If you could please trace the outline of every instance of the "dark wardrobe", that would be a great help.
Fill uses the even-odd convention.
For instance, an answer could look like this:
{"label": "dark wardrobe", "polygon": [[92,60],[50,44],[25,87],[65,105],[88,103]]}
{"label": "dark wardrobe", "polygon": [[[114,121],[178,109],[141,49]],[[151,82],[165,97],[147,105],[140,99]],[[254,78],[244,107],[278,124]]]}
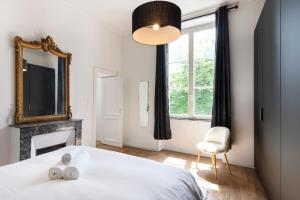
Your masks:
{"label": "dark wardrobe", "polygon": [[300,38],[300,0],[267,0],[260,17],[255,32],[255,109],[255,166],[264,188],[269,198],[273,200],[281,199],[284,200],[295,200],[300,199]]}

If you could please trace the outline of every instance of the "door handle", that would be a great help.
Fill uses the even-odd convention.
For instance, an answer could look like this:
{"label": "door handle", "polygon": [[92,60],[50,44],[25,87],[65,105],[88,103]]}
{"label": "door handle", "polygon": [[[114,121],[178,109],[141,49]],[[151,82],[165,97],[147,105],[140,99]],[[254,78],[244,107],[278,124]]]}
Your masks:
{"label": "door handle", "polygon": [[263,122],[264,120],[264,110],[261,106],[260,111],[260,121]]}

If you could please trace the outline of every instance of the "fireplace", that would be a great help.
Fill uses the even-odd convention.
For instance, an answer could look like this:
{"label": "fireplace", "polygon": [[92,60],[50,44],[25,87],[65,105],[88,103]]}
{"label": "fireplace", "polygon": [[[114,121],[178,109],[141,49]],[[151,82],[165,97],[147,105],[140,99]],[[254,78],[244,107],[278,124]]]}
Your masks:
{"label": "fireplace", "polygon": [[34,136],[31,139],[31,157],[34,157],[41,154],[56,150],[63,147],[71,145],[75,145],[75,131],[73,130],[63,130],[65,131],[60,131]]}
{"label": "fireplace", "polygon": [[81,140],[82,120],[70,119],[72,120],[43,122],[39,123],[23,124],[18,125],[16,124],[11,125],[11,162],[15,162],[27,159],[33,157],[62,148],[66,146],[73,145],[81,145]]}
{"label": "fireplace", "polygon": [[40,155],[53,151],[57,150],[61,148],[66,147],[66,143],[62,143],[62,144],[53,145],[48,147],[41,148],[36,150],[36,156]]}

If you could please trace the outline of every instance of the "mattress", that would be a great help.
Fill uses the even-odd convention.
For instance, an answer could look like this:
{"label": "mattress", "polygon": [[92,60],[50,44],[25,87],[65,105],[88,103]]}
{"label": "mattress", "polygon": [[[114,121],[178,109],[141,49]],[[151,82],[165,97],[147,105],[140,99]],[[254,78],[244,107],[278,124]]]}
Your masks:
{"label": "mattress", "polygon": [[48,169],[59,161],[63,153],[67,151],[69,147],[64,148],[23,161],[6,166],[0,167],[0,199],[3,200],[88,200],[201,200],[206,198],[206,192],[199,188],[193,177],[188,171],[146,159],[115,152],[88,147],[80,146],[76,148],[88,151],[90,155],[90,162],[78,180],[69,181],[63,180],[48,180]]}

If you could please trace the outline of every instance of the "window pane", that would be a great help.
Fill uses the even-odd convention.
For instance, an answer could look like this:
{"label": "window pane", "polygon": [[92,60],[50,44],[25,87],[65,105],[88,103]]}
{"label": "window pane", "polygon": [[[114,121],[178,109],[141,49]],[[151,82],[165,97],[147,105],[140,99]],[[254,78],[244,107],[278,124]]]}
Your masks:
{"label": "window pane", "polygon": [[180,38],[173,42],[172,42],[168,45],[169,47],[169,63],[173,63],[177,62],[186,61],[188,60],[188,46],[189,44],[188,39],[189,41],[188,35],[182,35]]}
{"label": "window pane", "polygon": [[196,88],[195,91],[195,115],[206,115],[211,116],[212,112],[213,93],[213,89],[211,86],[210,88],[206,88],[200,89]]}
{"label": "window pane", "polygon": [[195,110],[194,108],[195,115],[206,115],[210,116],[212,111],[213,97],[214,74],[215,62],[215,29],[208,29],[193,33],[194,34],[194,90],[195,94],[194,98],[194,102]]}
{"label": "window pane", "polygon": [[179,39],[169,44],[169,96],[170,114],[177,115],[183,115],[188,114],[188,107],[189,75],[188,46],[189,41],[188,35],[182,35]]}
{"label": "window pane", "polygon": [[169,85],[170,89],[178,89],[187,88],[189,84],[189,67],[187,62],[177,62],[179,63],[175,63],[169,64]]}
{"label": "window pane", "polygon": [[170,106],[170,114],[177,115],[189,114],[188,113],[188,89],[175,89],[173,90],[169,90],[169,94],[170,96],[169,100]]}
{"label": "window pane", "polygon": [[200,31],[194,33],[194,58],[195,60],[210,59],[215,59],[215,28],[211,28],[213,29],[208,29]]}
{"label": "window pane", "polygon": [[202,60],[196,60],[194,61],[195,73],[194,78],[195,83],[195,87],[212,86],[214,85],[214,68],[215,63],[214,60],[210,59],[204,59]]}
{"label": "window pane", "polygon": [[169,64],[169,82],[170,110],[170,114],[188,114],[188,97],[189,77],[189,70],[188,63],[186,62],[181,62],[177,63]]}

